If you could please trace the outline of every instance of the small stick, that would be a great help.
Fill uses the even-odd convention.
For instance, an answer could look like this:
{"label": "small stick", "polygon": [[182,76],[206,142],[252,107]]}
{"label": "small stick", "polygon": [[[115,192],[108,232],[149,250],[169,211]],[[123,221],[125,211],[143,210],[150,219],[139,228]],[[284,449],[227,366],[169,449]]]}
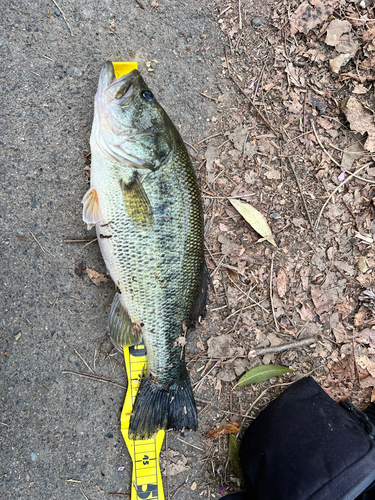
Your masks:
{"label": "small stick", "polygon": [[217,266],[213,272],[212,272],[210,276],[212,277],[219,269],[221,266],[228,253],[227,251],[220,260]]}
{"label": "small stick", "polygon": [[206,450],[203,450],[203,449],[196,446],[183,440],[183,439],[177,437],[177,441],[178,440],[186,444],[187,445],[199,450],[203,452]]}
{"label": "small stick", "polygon": [[242,23],[241,8],[241,0],[239,0],[239,7],[238,5],[239,11],[239,27],[242,31]]}
{"label": "small stick", "polygon": [[128,387],[119,384],[107,378],[82,372],[76,372],[65,370],[62,371],[63,374],[69,374],[91,379],[108,383],[119,387],[123,389],[125,389]]}
{"label": "small stick", "polygon": [[165,435],[166,456],[165,465],[166,465],[165,469],[166,473],[167,487],[167,500],[171,499],[170,498],[169,483],[168,464],[168,432],[166,432]]}
{"label": "small stick", "polygon": [[53,255],[46,249],[40,244],[36,237],[30,229],[25,223],[23,223],[24,225],[28,230],[32,236],[33,238],[39,246],[43,252],[43,253],[47,253],[46,252],[52,256],[53,258]]}
{"label": "small stick", "polygon": [[287,383],[277,384],[270,386],[263,391],[254,401],[250,406],[244,418],[241,423],[239,430],[236,436],[237,439],[239,435],[243,425],[245,418],[249,418],[249,415],[255,405],[259,400],[263,398],[263,397],[267,392],[269,390],[276,387],[279,387],[293,384],[295,382],[289,382]]}
{"label": "small stick", "polygon": [[63,17],[64,21],[65,21],[69,29],[71,36],[74,36],[71,28],[64,13],[55,0],[52,0],[55,5],[61,13]]}
{"label": "small stick", "polygon": [[189,143],[185,141],[184,142],[184,143],[194,150],[198,155],[199,153],[199,152],[194,146]]}
{"label": "small stick", "polygon": [[313,231],[314,231],[314,226],[308,210],[305,198],[303,194],[303,192],[293,164],[289,157],[287,157],[289,163],[291,167],[297,183],[301,196],[304,206],[310,225]]}
{"label": "small stick", "polygon": [[215,102],[220,102],[219,100],[208,95],[204,93],[200,93],[200,95],[205,97]]}
{"label": "small stick", "polygon": [[325,148],[319,138],[316,131],[315,125],[313,120],[310,120],[311,125],[315,136],[318,142],[318,143],[327,156],[341,169],[342,169],[342,167],[330,154]]}
{"label": "small stick", "polygon": [[221,131],[220,133],[217,133],[210,136],[206,138],[201,140],[197,143],[198,145],[212,138],[222,135]]}
{"label": "small stick", "polygon": [[235,330],[240,318],[246,304],[248,299],[249,299],[250,293],[253,289],[253,287],[250,287],[247,295],[245,301],[244,301],[241,309],[238,316],[237,317],[236,321],[232,329],[234,332]]}
{"label": "small stick", "polygon": [[43,57],[53,62],[54,62],[52,59],[44,55],[41,56]]}
{"label": "small stick", "polygon": [[273,303],[272,290],[273,273],[274,257],[274,252],[272,256],[270,275],[270,299],[272,312],[275,325],[277,331],[280,331],[275,314]]}
{"label": "small stick", "polygon": [[204,376],[200,381],[196,384],[197,386],[195,390],[196,391],[198,391],[200,388],[203,382],[210,373],[222,363],[221,359],[215,363],[215,364]]}
{"label": "small stick", "polygon": [[250,351],[248,355],[249,358],[257,356],[260,356],[271,353],[277,353],[292,349],[294,349],[312,344],[312,343],[316,342],[316,338],[311,337],[311,338],[302,339],[302,340],[287,344],[284,344],[277,346],[255,350]]}
{"label": "small stick", "polygon": [[321,216],[322,216],[324,210],[334,194],[344,185],[356,175],[361,171],[366,168],[373,163],[369,162],[358,169],[352,174],[349,176],[335,188],[326,201],[323,206],[318,216],[317,220],[315,224],[315,230],[316,230],[319,224]]}
{"label": "small stick", "polygon": [[254,108],[256,112],[262,119],[268,128],[274,133],[277,138],[278,136],[278,135],[269,122],[258,109],[254,103],[252,101],[245,93],[241,87],[233,77],[230,73],[229,76],[231,80],[232,80],[245,97],[253,108]]}
{"label": "small stick", "polygon": [[85,248],[93,243],[97,241],[97,238],[95,238],[93,239],[84,245],[82,248]]}
{"label": "small stick", "polygon": [[95,239],[93,238],[84,238],[82,239],[72,239],[62,240],[66,243],[70,243],[85,242],[91,242]]}
{"label": "small stick", "polygon": [[3,422],[0,422],[0,425],[3,425],[9,427],[11,426]]}
{"label": "small stick", "polygon": [[90,500],[89,499],[83,491],[81,487],[80,490],[80,491],[86,500]]}
{"label": "small stick", "polygon": [[75,352],[83,362],[88,369],[93,373],[94,373],[94,372],[88,364],[76,349],[74,349]]}
{"label": "small stick", "polygon": [[145,6],[139,1],[141,0],[136,0],[137,4],[143,9],[145,9]]}

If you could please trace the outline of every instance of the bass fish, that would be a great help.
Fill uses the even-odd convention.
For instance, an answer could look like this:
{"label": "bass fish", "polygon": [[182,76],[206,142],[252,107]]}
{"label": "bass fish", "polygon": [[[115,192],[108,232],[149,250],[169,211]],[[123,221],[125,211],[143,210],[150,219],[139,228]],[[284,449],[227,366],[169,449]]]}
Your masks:
{"label": "bass fish", "polygon": [[90,189],[83,198],[83,220],[90,226],[95,225],[100,249],[108,271],[117,288],[109,316],[110,335],[114,343],[121,347],[136,345],[143,339],[148,355],[148,370],[141,382],[134,405],[129,427],[129,437],[137,439],[149,438],[160,429],[197,430],[197,412],[190,380],[185,363],[183,346],[187,332],[205,312],[207,297],[207,270],[204,256],[203,213],[197,181],[187,150],[177,130],[136,69],[117,80],[112,63],[107,61],[102,68],[95,100],[95,109],[91,137],[91,180]]}

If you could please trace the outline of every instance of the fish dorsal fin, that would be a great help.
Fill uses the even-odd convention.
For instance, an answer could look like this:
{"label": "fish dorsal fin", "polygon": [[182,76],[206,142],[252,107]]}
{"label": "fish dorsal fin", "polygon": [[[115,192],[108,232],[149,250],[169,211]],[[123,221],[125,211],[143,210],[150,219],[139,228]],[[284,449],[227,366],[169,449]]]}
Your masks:
{"label": "fish dorsal fin", "polygon": [[139,328],[134,324],[132,322],[128,314],[120,303],[120,295],[117,291],[113,300],[109,316],[109,324],[110,336],[113,342],[120,348],[129,347],[140,343],[141,341],[142,334]]}
{"label": "fish dorsal fin", "polygon": [[137,224],[146,225],[152,224],[153,220],[153,214],[151,205],[146,193],[138,176],[136,176],[134,180],[127,184],[122,180],[120,180],[120,186],[124,195],[126,212],[131,220]]}
{"label": "fish dorsal fin", "polygon": [[85,195],[82,200],[83,208],[83,220],[88,226],[89,229],[98,222],[103,219],[103,215],[100,208],[99,199],[97,191],[95,188],[91,188]]}

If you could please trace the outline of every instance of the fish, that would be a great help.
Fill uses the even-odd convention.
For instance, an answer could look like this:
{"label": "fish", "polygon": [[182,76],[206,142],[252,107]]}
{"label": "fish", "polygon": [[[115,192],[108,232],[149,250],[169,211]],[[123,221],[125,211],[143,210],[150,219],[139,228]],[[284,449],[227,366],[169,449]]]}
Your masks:
{"label": "fish", "polygon": [[148,368],[141,382],[134,404],[129,426],[129,438],[150,439],[159,429],[198,430],[197,412],[190,378],[186,367],[184,346],[188,332],[206,312],[208,274],[204,254],[204,233],[202,204],[196,176],[188,152],[178,131],[137,70],[116,79],[112,62],[107,61],[101,69],[94,107],[94,116],[90,140],[91,154],[91,169],[90,188],[83,198],[83,221],[90,227],[95,225],[100,249],[109,274],[117,288],[109,315],[109,328],[111,339],[120,348],[144,343],[147,352]]}

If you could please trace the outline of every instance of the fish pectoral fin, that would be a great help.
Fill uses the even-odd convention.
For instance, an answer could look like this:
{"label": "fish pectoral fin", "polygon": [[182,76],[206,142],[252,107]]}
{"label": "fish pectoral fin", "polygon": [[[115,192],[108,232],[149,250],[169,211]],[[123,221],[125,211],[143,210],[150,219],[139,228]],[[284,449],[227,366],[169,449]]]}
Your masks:
{"label": "fish pectoral fin", "polygon": [[90,228],[98,222],[103,219],[103,215],[100,207],[98,194],[96,188],[91,188],[85,195],[82,200],[83,208],[83,220]]}
{"label": "fish pectoral fin", "polygon": [[153,214],[151,205],[146,193],[137,175],[128,185],[122,180],[120,180],[120,186],[124,196],[126,212],[131,220],[136,223],[143,225],[148,225],[153,223]]}
{"label": "fish pectoral fin", "polygon": [[110,336],[113,342],[120,348],[129,347],[141,343],[142,334],[139,328],[134,324],[132,322],[128,314],[121,304],[120,301],[120,294],[117,292],[113,300],[109,316],[109,324]]}

